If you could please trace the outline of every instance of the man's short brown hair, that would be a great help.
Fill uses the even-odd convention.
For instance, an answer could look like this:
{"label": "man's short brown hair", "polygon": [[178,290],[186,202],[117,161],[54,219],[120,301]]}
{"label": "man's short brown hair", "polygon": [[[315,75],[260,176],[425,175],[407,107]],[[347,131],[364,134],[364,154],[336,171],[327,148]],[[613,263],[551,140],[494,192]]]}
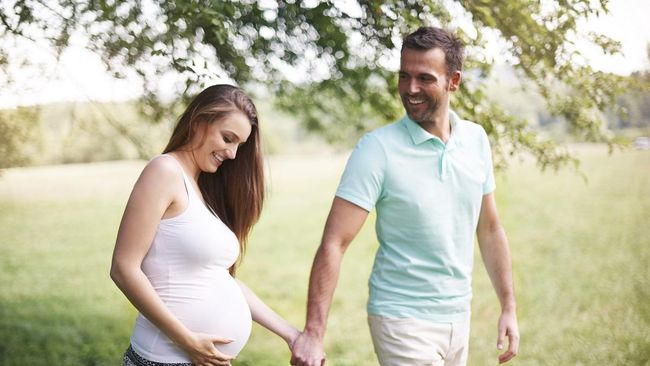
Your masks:
{"label": "man's short brown hair", "polygon": [[408,49],[412,49],[425,51],[436,48],[440,48],[445,54],[445,58],[447,70],[447,75],[450,76],[456,71],[461,71],[464,58],[464,45],[458,36],[451,32],[440,28],[432,27],[420,27],[414,32],[408,35],[404,38],[401,50]]}

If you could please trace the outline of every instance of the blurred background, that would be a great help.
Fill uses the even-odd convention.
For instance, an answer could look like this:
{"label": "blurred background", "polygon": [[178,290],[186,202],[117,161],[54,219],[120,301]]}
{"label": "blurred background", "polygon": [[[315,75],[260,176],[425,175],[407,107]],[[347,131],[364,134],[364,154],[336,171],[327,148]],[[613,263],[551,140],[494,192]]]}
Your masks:
{"label": "blurred background", "polygon": [[[491,1],[196,1],[20,1],[0,0],[0,365],[118,365],[126,348],[136,312],[107,276],[117,229],[129,192],[145,163],[164,148],[177,117],[191,97],[210,84],[226,83],[239,85],[252,95],[259,110],[267,160],[269,196],[261,220],[255,228],[239,276],[267,303],[301,329],[303,324],[309,270],[338,181],[352,146],[363,133],[400,118],[404,113],[396,90],[401,38],[422,24],[453,28],[467,44],[462,87],[452,98],[452,107],[463,118],[479,122],[489,134],[497,167],[497,204],[511,244],[522,339],[521,350],[513,365],[650,365],[650,36],[649,1],[535,1],[513,0]],[[367,280],[377,245],[372,214],[346,255],[330,315],[326,344],[329,365],[377,365],[366,324]],[[477,252],[475,266],[470,365],[497,365],[496,323],[500,308]],[[234,365],[288,365],[290,352],[281,340],[258,326]]]}

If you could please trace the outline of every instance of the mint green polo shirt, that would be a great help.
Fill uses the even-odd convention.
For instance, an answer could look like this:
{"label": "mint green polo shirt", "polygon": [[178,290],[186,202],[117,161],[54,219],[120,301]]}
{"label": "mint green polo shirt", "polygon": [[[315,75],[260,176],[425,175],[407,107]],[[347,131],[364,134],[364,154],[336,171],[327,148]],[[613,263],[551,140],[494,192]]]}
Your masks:
{"label": "mint green polo shirt", "polygon": [[377,216],[375,227],[379,245],[369,282],[368,314],[400,318],[410,317],[440,322],[447,322],[468,319],[470,310],[474,239],[483,196],[495,190],[491,151],[486,133],[480,125],[460,119],[454,112],[450,112],[451,135],[446,145],[407,117],[364,135],[350,156],[335,195],[370,212],[375,208]]}

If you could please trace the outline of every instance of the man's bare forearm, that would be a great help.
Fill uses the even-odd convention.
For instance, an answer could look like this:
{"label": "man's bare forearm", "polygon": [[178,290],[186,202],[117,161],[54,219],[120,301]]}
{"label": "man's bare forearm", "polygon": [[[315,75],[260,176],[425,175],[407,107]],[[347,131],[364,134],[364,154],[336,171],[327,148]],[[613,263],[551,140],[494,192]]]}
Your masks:
{"label": "man's bare forearm", "polygon": [[503,310],[515,310],[516,308],[510,251],[505,231],[499,224],[498,227],[491,228],[489,232],[485,233],[479,240],[482,255],[485,266]]}
{"label": "man's bare forearm", "polygon": [[344,251],[341,245],[324,242],[319,248],[314,260],[310,277],[307,310],[307,319],[305,327],[305,332],[309,333],[322,340],[326,329],[327,319],[332,300],[339,276],[341,263]]}

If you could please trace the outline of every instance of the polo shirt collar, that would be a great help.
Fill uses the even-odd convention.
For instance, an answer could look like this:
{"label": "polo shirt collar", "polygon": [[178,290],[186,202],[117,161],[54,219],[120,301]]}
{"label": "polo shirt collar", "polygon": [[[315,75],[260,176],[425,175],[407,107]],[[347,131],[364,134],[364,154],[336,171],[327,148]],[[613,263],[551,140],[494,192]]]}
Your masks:
{"label": "polo shirt collar", "polygon": [[[429,133],[416,122],[412,120],[406,115],[402,120],[414,144],[418,145],[424,142],[433,139],[443,143],[439,138]],[[451,110],[449,112],[449,118],[451,129],[450,138],[447,143],[447,147],[459,145],[461,141],[461,131],[459,120],[460,120],[456,113]]]}

